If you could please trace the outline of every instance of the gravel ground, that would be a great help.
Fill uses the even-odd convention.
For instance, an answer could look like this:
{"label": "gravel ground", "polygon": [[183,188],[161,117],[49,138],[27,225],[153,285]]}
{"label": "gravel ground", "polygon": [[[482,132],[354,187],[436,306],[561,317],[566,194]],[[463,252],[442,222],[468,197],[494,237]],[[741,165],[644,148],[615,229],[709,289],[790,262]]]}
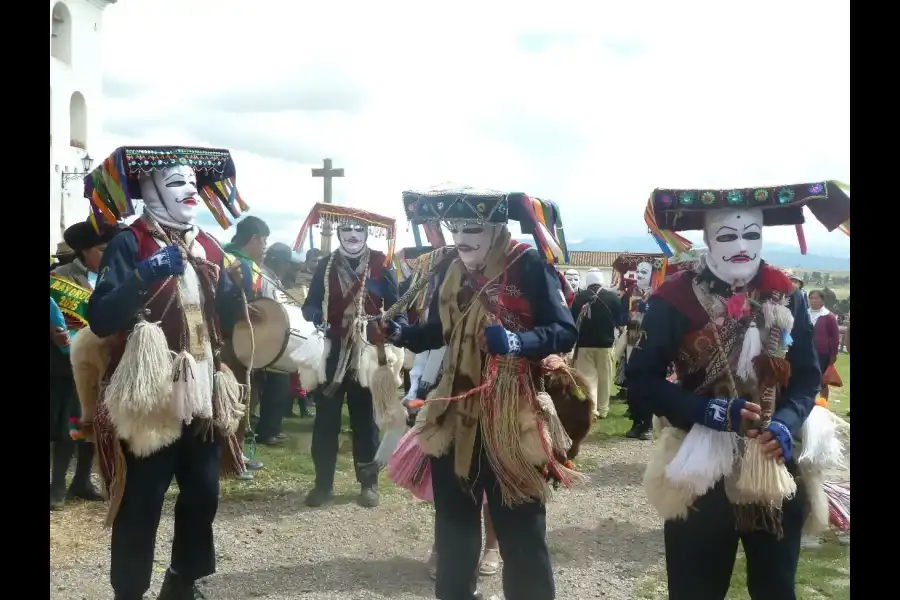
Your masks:
{"label": "gravel ground", "polygon": [[[400,491],[385,494],[380,507],[372,511],[356,507],[353,497],[339,497],[334,505],[312,510],[302,505],[303,490],[264,501],[222,503],[216,522],[218,573],[202,584],[211,600],[241,600],[252,598],[271,600],[360,600],[371,599],[420,600],[433,598],[433,585],[422,562],[432,544],[433,508]],[[581,460],[590,467],[591,480],[577,489],[558,493],[548,509],[549,542],[556,574],[557,596],[560,600],[602,599],[621,600],[631,598],[634,584],[642,575],[664,561],[661,524],[643,495],[640,480],[652,443],[622,440],[603,447],[590,444],[583,448]],[[102,528],[103,507],[77,503],[51,515],[51,600],[101,600],[112,597],[109,585],[109,533]],[[172,534],[172,505],[168,502],[160,524],[154,578],[149,599],[157,592],[169,557]],[[501,594],[500,575],[482,579],[481,590],[491,594]]]}

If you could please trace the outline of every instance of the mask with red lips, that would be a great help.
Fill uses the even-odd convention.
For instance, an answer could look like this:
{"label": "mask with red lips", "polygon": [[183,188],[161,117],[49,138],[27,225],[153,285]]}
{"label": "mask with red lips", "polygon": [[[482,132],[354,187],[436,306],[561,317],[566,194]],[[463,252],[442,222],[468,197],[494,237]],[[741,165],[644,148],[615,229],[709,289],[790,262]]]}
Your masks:
{"label": "mask with red lips", "polygon": [[368,231],[366,227],[361,225],[341,225],[338,230],[338,235],[340,247],[339,251],[346,256],[352,258],[358,257],[366,246]]}
{"label": "mask with red lips", "polygon": [[741,288],[754,278],[760,267],[762,242],[763,214],[762,209],[724,209],[707,213],[704,234],[704,239],[708,248],[705,262],[714,275],[726,283]]}
{"label": "mask with red lips", "polygon": [[142,195],[146,208],[160,224],[182,230],[190,229],[194,224],[200,204],[197,188],[196,175],[191,167],[180,165],[141,176],[139,180]]}

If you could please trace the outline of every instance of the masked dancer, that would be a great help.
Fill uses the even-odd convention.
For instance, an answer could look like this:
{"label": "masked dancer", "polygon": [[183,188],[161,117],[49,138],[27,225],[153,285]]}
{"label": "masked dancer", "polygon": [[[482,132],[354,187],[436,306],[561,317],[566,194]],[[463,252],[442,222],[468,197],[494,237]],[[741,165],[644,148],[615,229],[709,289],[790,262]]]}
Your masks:
{"label": "masked dancer", "polygon": [[[353,438],[353,457],[357,480],[361,486],[358,502],[363,507],[376,507],[380,500],[378,489],[378,465],[374,461],[379,444],[379,431],[375,421],[372,394],[368,387],[368,367],[360,362],[368,355],[363,351],[366,341],[357,328],[360,320],[381,315],[383,309],[394,304],[398,298],[398,285],[392,262],[395,224],[393,219],[347,207],[320,203],[314,206],[298,236],[295,249],[300,247],[310,225],[330,223],[336,228],[340,247],[319,262],[302,309],[304,318],[325,330],[325,349],[317,386],[314,391],[316,410],[313,430],[312,453],[316,473],[315,486],[305,497],[307,506],[319,506],[332,499],[344,399],[346,395]],[[369,235],[387,237],[389,248],[388,254],[369,248]],[[396,317],[405,324],[405,315]]]}
{"label": "masked dancer", "polygon": [[91,199],[95,224],[109,225],[134,213],[133,200],[144,200],[144,213],[110,242],[104,253],[97,284],[87,309],[92,338],[108,353],[107,381],[96,414],[85,414],[96,437],[102,473],[110,499],[111,549],[111,578],[116,600],[139,600],[150,587],[157,531],[165,496],[173,477],[178,483],[171,559],[158,600],[186,600],[201,597],[194,582],[215,572],[213,524],[218,505],[220,452],[230,452],[230,474],[241,471],[241,452],[234,435],[244,411],[241,387],[219,357],[224,333],[244,311],[240,290],[240,271],[224,271],[222,248],[195,224],[200,202],[205,202],[224,229],[230,224],[224,210],[236,218],[245,207],[235,187],[235,168],[228,150],[182,147],[122,147],[85,178],[86,196]]}
{"label": "masked dancer", "polygon": [[[556,269],[544,261],[562,262],[562,250],[551,232],[535,214],[539,204],[527,195],[482,191],[466,188],[403,193],[406,212],[412,222],[443,222],[453,235],[455,250],[435,275],[439,279],[425,325],[410,326],[388,320],[384,326],[394,343],[418,353],[445,347],[441,380],[420,412],[415,433],[420,449],[429,457],[436,516],[435,538],[438,555],[436,597],[443,600],[477,599],[476,584],[481,542],[481,505],[486,496],[504,563],[503,586],[507,600],[544,600],[556,597],[546,538],[545,503],[549,495],[548,478],[570,485],[577,475],[561,463],[571,442],[562,428],[550,397],[541,388],[541,359],[571,351],[577,336]],[[535,233],[538,250],[512,240],[506,224],[512,217]]]}
{"label": "masked dancer", "polygon": [[[708,250],[698,269],[684,269],[663,284],[649,299],[638,339],[628,365],[629,395],[663,418],[663,427],[643,480],[650,501],[663,517],[669,593],[671,600],[723,600],[728,593],[739,540],[743,545],[747,562],[747,588],[753,600],[794,600],[803,516],[823,498],[821,486],[811,486],[805,470],[801,478],[797,462],[814,465],[828,453],[824,439],[834,434],[834,424],[812,415],[821,378],[808,314],[802,308],[802,297],[783,273],[762,261],[764,228],[768,226],[796,225],[801,241],[804,205],[831,231],[849,219],[849,198],[833,181],[799,185],[723,190],[654,190],[645,217],[654,237],[683,249],[687,246],[675,231],[701,230]],[[674,360],[678,384],[666,380],[667,366]],[[795,444],[797,438],[805,440],[800,451]]]}

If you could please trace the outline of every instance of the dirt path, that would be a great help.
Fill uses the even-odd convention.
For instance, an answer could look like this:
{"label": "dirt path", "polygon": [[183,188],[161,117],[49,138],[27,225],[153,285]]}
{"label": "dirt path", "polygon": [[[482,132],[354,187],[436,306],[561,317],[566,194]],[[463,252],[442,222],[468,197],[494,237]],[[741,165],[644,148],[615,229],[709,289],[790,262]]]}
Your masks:
{"label": "dirt path", "polygon": [[[351,497],[339,497],[335,505],[313,510],[302,505],[302,491],[253,502],[222,502],[216,523],[218,573],[203,584],[211,600],[288,599],[328,600],[363,599],[424,600],[433,598],[433,585],[422,562],[432,543],[433,508],[400,491],[384,495],[382,505],[374,511],[358,508]],[[617,600],[629,599],[636,579],[663,561],[661,525],[645,498],[639,484],[651,443],[623,440],[602,448],[588,444],[581,453],[585,464],[590,465],[591,481],[576,490],[558,493],[548,511],[549,540],[560,600],[598,598]],[[109,532],[102,530],[102,507],[75,504],[51,516],[51,600],[100,600],[113,597],[109,587]],[[172,503],[167,504],[160,528],[152,593],[156,592],[168,562],[172,528]],[[482,579],[482,591],[500,594],[500,576]]]}

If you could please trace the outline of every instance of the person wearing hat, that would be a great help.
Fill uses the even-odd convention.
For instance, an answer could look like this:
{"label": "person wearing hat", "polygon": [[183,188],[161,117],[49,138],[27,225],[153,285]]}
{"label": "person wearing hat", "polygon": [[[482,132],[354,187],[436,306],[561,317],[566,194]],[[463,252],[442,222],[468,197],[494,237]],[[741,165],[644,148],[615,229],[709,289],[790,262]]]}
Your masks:
{"label": "person wearing hat", "polygon": [[75,258],[75,253],[69,245],[64,241],[60,241],[57,245],[56,252],[51,255],[51,270],[59,265],[64,265],[72,262]]}
{"label": "person wearing hat", "polygon": [[[431,299],[426,323],[417,325],[385,321],[382,326],[394,344],[418,353],[445,347],[440,380],[419,414],[413,436],[430,470],[436,516],[435,535],[437,555],[436,598],[475,599],[482,536],[481,515],[485,498],[490,512],[504,566],[503,591],[508,599],[552,600],[556,595],[551,559],[546,540],[546,506],[552,481],[568,486],[579,479],[564,456],[571,444],[548,395],[537,393],[543,376],[543,359],[571,351],[578,335],[562,289],[562,278],[553,264],[566,255],[558,238],[539,221],[536,213],[545,206],[526,194],[447,188],[403,193],[407,217],[413,223],[443,224],[452,234],[455,247],[435,266],[436,290]],[[507,225],[510,219],[522,221],[523,229],[534,233],[536,248],[513,240]]]}
{"label": "person wearing hat", "polygon": [[216,559],[213,524],[219,503],[220,458],[225,455],[223,475],[236,475],[243,470],[240,445],[235,434],[245,416],[241,386],[221,359],[224,338],[244,314],[243,277],[239,264],[226,268],[224,252],[217,242],[195,224],[200,206],[207,205],[223,229],[247,209],[236,188],[234,163],[228,150],[180,146],[131,146],[118,148],[85,178],[85,196],[91,199],[94,223],[110,223],[134,215],[134,201],[143,200],[144,212],[109,243],[103,256],[98,281],[87,309],[92,335],[106,341],[108,383],[93,415],[87,415],[100,457],[99,465],[110,500],[107,524],[111,526],[111,581],[116,600],[141,600],[149,588],[153,571],[158,529],[167,491],[174,478],[178,485],[170,560],[157,600],[191,600],[201,596],[195,581],[215,573]]}
{"label": "person wearing hat", "polygon": [[[256,380],[259,387],[259,419],[255,428],[258,442],[268,446],[280,445],[286,437],[282,432],[282,420],[292,403],[291,375],[285,373],[270,371],[260,371]],[[294,260],[293,252],[287,244],[276,242],[266,249],[261,271],[264,282],[260,294],[280,303],[287,303],[288,299],[281,289],[283,279],[288,273]]]}
{"label": "person wearing hat", "polygon": [[[649,501],[665,520],[664,529],[669,599],[674,600],[722,600],[728,595],[738,543],[742,543],[747,561],[747,584],[750,598],[771,600],[794,600],[801,536],[810,507],[827,506],[822,485],[815,485],[812,474],[828,467],[830,457],[813,446],[803,449],[804,460],[798,464],[794,439],[822,440],[834,434],[830,420],[809,419],[821,381],[810,320],[800,295],[784,273],[761,260],[766,226],[802,225],[806,208],[830,231],[849,220],[849,198],[834,181],[786,186],[719,190],[654,190],[644,217],[657,240],[677,240],[676,231],[700,230],[709,249],[697,269],[687,268],[663,283],[649,299],[638,338],[627,366],[630,394],[662,418],[660,434],[643,479]],[[667,367],[674,361],[678,383],[667,380]]]}
{"label": "person wearing hat", "polygon": [[[312,440],[312,455],[315,466],[315,484],[304,500],[309,507],[319,506],[331,500],[338,455],[344,397],[347,403],[352,431],[352,449],[357,481],[361,485],[357,503],[366,508],[376,507],[380,501],[378,488],[379,466],[374,460],[379,446],[379,429],[376,423],[372,391],[362,385],[358,367],[360,353],[366,342],[355,334],[355,327],[361,320],[377,317],[398,300],[398,281],[392,264],[395,229],[395,219],[349,207],[318,203],[311,210],[297,238],[296,249],[305,240],[308,228],[317,224],[333,223],[339,244],[337,249],[319,261],[302,308],[304,318],[324,331],[325,341],[320,380],[314,391],[316,410]],[[369,248],[369,239],[377,235],[388,239],[388,253]],[[397,316],[404,324],[407,318],[402,314]]]}
{"label": "person wearing hat", "polygon": [[66,474],[73,455],[77,449],[76,472],[67,493],[70,497],[99,502],[104,497],[91,481],[94,452],[94,445],[86,440],[73,440],[70,434],[70,421],[82,417],[68,352],[72,334],[87,324],[87,301],[95,286],[103,252],[107,244],[119,231],[114,228],[107,229],[100,235],[89,222],[79,222],[65,229],[63,242],[58,247],[57,256],[64,256],[68,253],[59,251],[64,243],[71,254],[70,263],[56,265],[50,272],[50,295],[65,317],[65,327],[51,326],[50,335],[50,440],[53,444],[51,458],[50,510],[61,510],[64,506],[67,497]]}

